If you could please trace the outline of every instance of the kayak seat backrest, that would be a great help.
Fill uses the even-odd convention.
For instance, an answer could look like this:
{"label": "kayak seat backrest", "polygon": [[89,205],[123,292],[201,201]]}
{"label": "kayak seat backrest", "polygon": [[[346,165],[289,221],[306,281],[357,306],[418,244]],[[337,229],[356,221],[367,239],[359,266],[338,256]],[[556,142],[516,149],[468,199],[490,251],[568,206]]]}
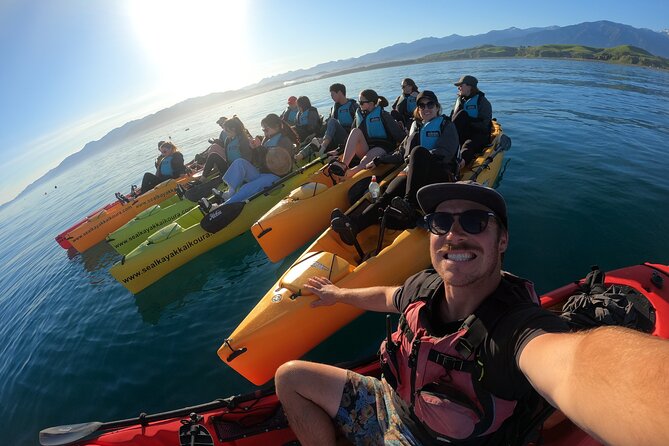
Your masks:
{"label": "kayak seat backrest", "polygon": [[161,209],[160,205],[155,204],[157,205],[153,205],[141,212],[136,216],[134,220],[138,221],[150,216],[157,212]]}
{"label": "kayak seat backrest", "polygon": [[237,440],[251,438],[258,435],[258,444],[263,444],[262,440],[263,436],[275,431],[288,428],[288,422],[284,412],[280,404],[270,408],[265,408],[244,413],[240,411],[226,414],[214,417],[212,421],[218,437],[222,443],[232,442]]}
{"label": "kayak seat backrest", "polygon": [[296,201],[299,200],[303,200],[315,196],[328,189],[327,185],[317,182],[311,182],[302,185],[294,190],[288,195],[288,199]]}
{"label": "kayak seat backrest", "polygon": [[317,252],[294,264],[283,276],[280,283],[280,287],[286,288],[294,293],[298,293],[304,295],[309,293],[303,293],[303,287],[310,277],[318,276],[326,277],[334,284],[353,271],[354,267],[341,257],[329,252]]}
{"label": "kayak seat backrest", "polygon": [[148,244],[156,244],[166,240],[184,231],[184,230],[178,223],[174,222],[161,229],[156,232],[147,238]]}

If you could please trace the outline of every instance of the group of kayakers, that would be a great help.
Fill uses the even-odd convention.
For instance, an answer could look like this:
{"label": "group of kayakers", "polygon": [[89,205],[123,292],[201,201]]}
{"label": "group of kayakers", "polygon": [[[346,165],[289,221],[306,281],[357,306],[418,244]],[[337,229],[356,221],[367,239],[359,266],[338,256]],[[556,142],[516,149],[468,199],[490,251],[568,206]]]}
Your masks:
{"label": "group of kayakers", "polygon": [[[208,176],[216,169],[228,186],[225,199],[242,200],[267,186],[294,167],[293,159],[298,162],[317,153],[328,153],[334,157],[343,151],[339,165],[345,177],[350,177],[359,171],[381,163],[402,163],[406,159],[409,163],[406,171],[389,190],[382,203],[395,196],[402,196],[415,207],[415,191],[422,185],[436,181],[456,178],[458,169],[473,159],[489,141],[492,113],[492,109],[484,94],[477,89],[478,80],[469,74],[454,83],[458,88],[458,98],[449,116],[444,115],[436,95],[428,90],[420,92],[416,83],[410,77],[402,80],[402,94],[395,100],[391,113],[384,110],[388,105],[387,99],[371,89],[361,91],[357,100],[346,97],[346,86],[340,83],[331,84],[329,91],[334,103],[325,124],[307,96],[289,96],[286,109],[280,115],[270,114],[263,121],[270,122],[269,127],[263,127],[264,136],[253,138],[237,115],[231,118],[221,117],[216,122],[223,128],[218,138],[210,140],[210,147],[195,159],[203,164],[203,176]],[[160,141],[161,156],[156,160],[156,173],[145,173],[140,190],[145,191],[168,178],[176,178],[188,171],[181,154],[172,142]]]}

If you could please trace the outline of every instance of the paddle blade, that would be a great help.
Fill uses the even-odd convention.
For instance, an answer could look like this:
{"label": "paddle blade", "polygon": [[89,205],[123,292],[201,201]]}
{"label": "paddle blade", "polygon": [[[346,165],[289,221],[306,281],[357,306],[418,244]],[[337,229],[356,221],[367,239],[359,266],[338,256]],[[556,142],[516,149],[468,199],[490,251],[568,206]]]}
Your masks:
{"label": "paddle blade", "polygon": [[63,446],[82,439],[95,432],[102,426],[102,422],[89,422],[86,423],[58,426],[45,429],[39,432],[39,441],[41,446]]}

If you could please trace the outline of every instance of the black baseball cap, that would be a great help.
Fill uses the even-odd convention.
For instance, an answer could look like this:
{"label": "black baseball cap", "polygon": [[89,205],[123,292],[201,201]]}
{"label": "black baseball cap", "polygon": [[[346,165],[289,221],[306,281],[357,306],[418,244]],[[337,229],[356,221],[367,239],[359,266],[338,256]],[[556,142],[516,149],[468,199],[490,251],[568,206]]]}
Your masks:
{"label": "black baseball cap", "polygon": [[455,83],[453,84],[456,86],[460,86],[461,84],[465,84],[469,85],[473,87],[476,87],[478,83],[478,79],[473,76],[469,75],[464,75]]}
{"label": "black baseball cap", "polygon": [[428,185],[421,188],[417,193],[417,200],[422,210],[427,214],[434,212],[438,205],[445,201],[458,199],[471,201],[482,205],[493,211],[505,228],[508,228],[507,208],[504,198],[495,190],[474,181],[467,180],[450,183],[440,183]]}
{"label": "black baseball cap", "polygon": [[439,103],[436,95],[433,91],[427,90],[423,90],[425,91],[420,92],[416,98],[416,102],[417,102],[424,98],[433,100],[434,102]]}

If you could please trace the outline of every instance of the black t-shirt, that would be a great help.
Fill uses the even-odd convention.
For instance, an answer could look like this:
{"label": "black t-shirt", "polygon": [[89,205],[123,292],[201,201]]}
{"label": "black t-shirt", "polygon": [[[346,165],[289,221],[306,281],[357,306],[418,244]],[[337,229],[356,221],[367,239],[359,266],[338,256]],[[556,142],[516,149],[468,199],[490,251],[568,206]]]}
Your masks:
{"label": "black t-shirt", "polygon": [[[567,332],[569,329],[565,322],[556,315],[531,302],[523,286],[503,277],[498,287],[479,307],[475,312],[487,329],[488,335],[481,346],[478,355],[484,366],[483,386],[500,398],[511,400],[522,399],[531,389],[531,385],[518,366],[520,354],[525,345],[532,339],[542,334]],[[429,325],[425,329],[433,336],[441,337],[458,331],[464,321],[443,322],[438,318],[437,303],[446,296],[442,281],[427,303],[430,314]],[[403,313],[410,303],[416,300],[421,284],[436,274],[432,269],[411,276],[396,292],[393,298],[395,307]]]}

